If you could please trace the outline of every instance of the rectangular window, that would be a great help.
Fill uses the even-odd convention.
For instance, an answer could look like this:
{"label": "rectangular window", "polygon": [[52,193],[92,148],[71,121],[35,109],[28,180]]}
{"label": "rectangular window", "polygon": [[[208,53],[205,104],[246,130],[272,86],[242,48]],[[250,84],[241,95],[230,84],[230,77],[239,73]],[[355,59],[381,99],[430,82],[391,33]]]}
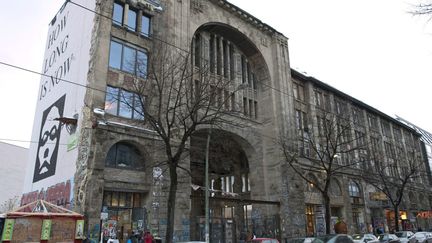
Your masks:
{"label": "rectangular window", "polygon": [[147,76],[147,70],[148,62],[148,58],[146,53],[141,51],[137,51],[137,57],[136,72],[137,76],[141,77],[142,78],[146,78]]}
{"label": "rectangular window", "polygon": [[122,117],[128,118],[132,118],[133,110],[133,93],[128,92],[123,90],[120,90],[120,100],[119,105],[120,103],[118,115]]}
{"label": "rectangular window", "polygon": [[146,36],[144,37],[149,37],[150,35],[150,25],[151,27],[150,17],[146,16],[147,15],[142,15],[141,20],[141,35]]}
{"label": "rectangular window", "polygon": [[129,45],[112,40],[111,43],[109,62],[109,67],[127,72],[138,76],[144,79],[147,75],[147,64],[148,60],[147,53]]}
{"label": "rectangular window", "polygon": [[353,115],[353,120],[354,124],[361,125],[363,126],[364,125],[364,121],[362,111],[360,109],[353,107],[352,111]]}
{"label": "rectangular window", "polygon": [[247,74],[248,86],[251,87],[252,87],[252,83],[251,68],[249,61],[247,64]]}
{"label": "rectangular window", "polygon": [[258,119],[258,106],[257,101],[254,101],[255,116],[255,119]]}
{"label": "rectangular window", "polygon": [[215,72],[215,40],[214,34],[210,36],[209,45],[209,49],[210,67],[210,72],[213,73]]}
{"label": "rectangular window", "polygon": [[304,87],[302,85],[295,83],[293,83],[293,91],[295,99],[302,101],[304,101]]}
{"label": "rectangular window", "polygon": [[114,4],[113,11],[113,15],[112,20],[113,18],[113,24],[121,26],[123,25],[123,6],[121,4],[115,3]]}
{"label": "rectangular window", "polygon": [[108,86],[107,89],[106,94],[105,107],[105,111],[110,114],[117,115],[118,105],[118,90],[119,89]]}
{"label": "rectangular window", "polygon": [[216,59],[217,63],[217,74],[220,75],[222,74],[222,58],[221,51],[222,53],[221,46],[221,42],[219,37],[217,37],[216,40],[216,55],[217,61]]}
{"label": "rectangular window", "polygon": [[230,79],[233,80],[235,79],[235,65],[234,52],[234,48],[232,44],[230,44],[229,47],[230,63]]}
{"label": "rectangular window", "polygon": [[242,71],[241,69],[242,79],[242,83],[245,83],[246,81],[246,60],[244,56],[241,56],[241,67]]}
{"label": "rectangular window", "polygon": [[387,121],[383,121],[381,122],[383,135],[387,137],[391,137],[391,132],[390,125]]}
{"label": "rectangular window", "polygon": [[122,70],[129,73],[134,73],[136,65],[136,49],[126,46],[123,47]]}
{"label": "rectangular window", "polygon": [[137,12],[134,10],[129,8],[128,12],[127,25],[128,30],[134,31],[138,30],[136,29],[137,25]]}
{"label": "rectangular window", "polygon": [[200,67],[201,65],[201,36],[198,34],[197,34],[194,39],[194,56],[195,62],[194,62],[196,67]]}
{"label": "rectangular window", "polygon": [[225,40],[223,40],[223,61],[224,77],[227,78],[228,78],[229,74],[228,67],[228,48],[227,41]]}
{"label": "rectangular window", "polygon": [[323,104],[323,100],[322,93],[318,91],[315,91],[315,102],[316,106],[321,108],[321,107]]}
{"label": "rectangular window", "polygon": [[247,98],[243,98],[243,112],[245,116],[248,116],[248,111],[247,107],[248,103]]}
{"label": "rectangular window", "polygon": [[128,91],[113,87],[108,86],[106,91],[105,110],[108,114],[113,114],[111,115],[119,116],[131,119],[142,120],[144,119],[143,107],[144,101],[140,101],[140,96],[134,93]]}
{"label": "rectangular window", "polygon": [[236,97],[234,92],[232,92],[230,96],[231,104],[231,109],[232,111],[236,111],[237,110],[236,105]]}
{"label": "rectangular window", "polygon": [[250,98],[249,101],[249,105],[248,103],[249,109],[249,117],[252,117],[253,115],[253,102]]}
{"label": "rectangular window", "polygon": [[224,92],[224,101],[225,109],[228,110],[230,109],[230,105],[229,98],[230,98],[229,93],[226,89]]}
{"label": "rectangular window", "polygon": [[368,119],[369,127],[373,130],[378,130],[378,125],[377,118],[374,116],[370,114],[368,115]]}
{"label": "rectangular window", "polygon": [[296,128],[297,130],[301,130],[302,127],[301,126],[302,123],[301,118],[301,111],[299,110],[295,110],[295,114]]}
{"label": "rectangular window", "polygon": [[122,46],[123,45],[119,43],[114,41],[111,41],[110,52],[109,62],[109,66],[116,69],[120,69],[121,67]]}

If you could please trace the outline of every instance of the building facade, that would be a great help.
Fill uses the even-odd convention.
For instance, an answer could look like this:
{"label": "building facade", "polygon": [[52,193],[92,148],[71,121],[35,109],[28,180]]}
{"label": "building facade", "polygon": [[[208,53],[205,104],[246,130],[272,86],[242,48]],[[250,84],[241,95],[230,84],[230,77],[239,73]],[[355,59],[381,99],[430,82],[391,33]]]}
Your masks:
{"label": "building facade", "polygon": [[[143,100],[134,90],[136,83],[145,80],[151,65],[148,61],[158,46],[165,45],[182,50],[191,56],[192,68],[199,69],[206,65],[212,77],[231,82],[234,87],[244,87],[234,95],[232,89],[215,89],[215,103],[226,99],[226,109],[231,111],[230,119],[236,122],[223,124],[216,128],[198,127],[188,142],[188,156],[181,160],[191,174],[181,173],[176,196],[174,234],[174,241],[203,240],[205,207],[204,202],[204,152],[207,133],[212,129],[209,164],[211,228],[211,240],[215,242],[239,242],[252,230],[257,236],[284,238],[319,233],[320,198],[314,194],[305,192],[307,185],[291,174],[275,141],[284,132],[296,138],[299,115],[309,117],[308,121],[313,121],[315,107],[329,101],[330,109],[335,110],[336,97],[346,103],[347,110],[358,110],[356,117],[372,117],[372,125],[363,124],[361,131],[369,136],[383,137],[383,131],[388,132],[386,141],[395,146],[401,142],[404,149],[416,149],[419,138],[416,132],[382,113],[320,82],[291,70],[286,37],[250,14],[226,1],[201,0],[179,1],[171,0],[101,1],[67,1],[50,25],[43,72],[53,77],[42,79],[33,136],[39,143],[32,146],[23,204],[41,197],[84,214],[89,238],[97,241],[102,231],[104,238],[117,237],[124,242],[130,234],[150,230],[155,235],[163,237],[166,232],[167,198],[169,174],[161,163],[165,158],[163,146],[159,136],[145,123],[146,119],[140,111]],[[385,219],[386,211],[381,202],[370,202],[368,194],[370,190],[363,182],[346,176],[336,182],[340,189],[333,200],[332,215],[346,218],[351,225],[350,232],[368,231],[368,225],[378,224]],[[415,210],[429,211],[430,205],[428,200],[417,198],[425,205]],[[127,96],[128,103],[121,102]]]}
{"label": "building facade", "polygon": [[24,179],[22,175],[25,173],[25,168],[27,167],[28,155],[28,149],[23,147],[18,146],[6,143],[0,142],[0,155],[2,159],[2,169],[0,175],[2,179],[2,183],[1,188],[2,193],[0,197],[0,212],[4,213],[14,208],[8,206],[19,206],[19,200],[22,193],[24,183]]}
{"label": "building facade", "polygon": [[[306,127],[319,128],[323,112],[332,114],[345,120],[350,124],[347,137],[351,139],[354,147],[364,143],[362,149],[355,150],[352,154],[341,154],[336,164],[346,165],[351,161],[355,164],[345,171],[345,175],[338,178],[330,185],[332,223],[336,222],[337,218],[344,218],[348,223],[350,232],[376,232],[377,227],[389,231],[395,231],[393,207],[388,197],[361,176],[365,172],[379,176],[378,170],[390,170],[382,174],[402,179],[404,173],[400,171],[414,160],[418,175],[409,177],[412,185],[405,187],[403,199],[399,206],[401,228],[408,230],[430,227],[430,221],[425,212],[430,210],[431,201],[429,189],[430,182],[428,177],[429,167],[427,160],[422,151],[421,135],[407,125],[324,83],[312,77],[307,76],[293,70],[292,75],[295,109],[297,123],[296,128],[301,131]],[[307,189],[305,195],[307,234],[316,234],[320,221],[316,219],[322,215],[322,200],[319,194]],[[304,143],[299,143],[300,154],[306,159],[314,159],[313,150]],[[383,165],[392,163],[398,164],[394,171]],[[374,156],[374,154],[381,154],[381,156]]]}

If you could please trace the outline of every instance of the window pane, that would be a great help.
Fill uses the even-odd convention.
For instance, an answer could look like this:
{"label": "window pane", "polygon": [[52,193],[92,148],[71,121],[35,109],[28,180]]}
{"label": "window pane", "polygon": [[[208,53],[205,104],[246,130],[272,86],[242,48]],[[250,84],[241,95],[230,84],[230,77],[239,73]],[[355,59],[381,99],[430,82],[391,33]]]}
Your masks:
{"label": "window pane", "polygon": [[111,199],[112,193],[110,192],[106,192],[104,193],[103,206],[111,206]]}
{"label": "window pane", "polygon": [[146,78],[147,74],[147,54],[144,52],[138,51],[137,64],[137,75],[142,78]]}
{"label": "window pane", "polygon": [[117,146],[115,145],[113,146],[112,146],[108,152],[106,159],[106,160],[105,164],[109,166],[116,166],[116,154]]}
{"label": "window pane", "polygon": [[118,206],[118,196],[119,198],[118,192],[113,192],[112,195],[112,199],[111,206]]}
{"label": "window pane", "polygon": [[144,97],[142,97],[143,100],[141,101],[141,97],[138,95],[134,95],[134,112],[133,119],[142,120],[144,120],[144,112],[143,107],[144,101]]}
{"label": "window pane", "polygon": [[133,200],[133,206],[134,208],[139,207],[141,206],[141,202],[140,195],[139,193],[134,193]]}
{"label": "window pane", "polygon": [[126,193],[121,192],[120,195],[119,203],[119,207],[125,207],[126,203]]}
{"label": "window pane", "polygon": [[141,19],[142,23],[141,23],[142,25],[141,34],[147,37],[149,37],[150,31],[150,18],[147,16],[143,15]]}
{"label": "window pane", "polygon": [[135,70],[136,54],[136,50],[127,46],[124,46],[123,53],[122,70],[130,73],[135,74]]}
{"label": "window pane", "polygon": [[126,202],[125,206],[127,207],[131,207],[132,203],[132,193],[127,193],[126,196]]}
{"label": "window pane", "polygon": [[124,144],[118,144],[117,147],[117,166],[120,167],[130,167],[131,163],[131,158],[130,149],[128,145]]}
{"label": "window pane", "polygon": [[105,106],[105,111],[110,114],[117,115],[118,99],[118,94],[119,90],[117,88],[109,87],[108,85],[106,93]]}
{"label": "window pane", "polygon": [[109,66],[113,68],[120,69],[121,64],[121,60],[122,46],[121,44],[113,41],[111,41],[110,53],[109,62]]}
{"label": "window pane", "polygon": [[118,115],[127,118],[132,118],[133,106],[133,94],[129,92],[122,90],[120,92],[120,102]]}
{"label": "window pane", "polygon": [[114,3],[113,16],[113,23],[121,26],[123,22],[123,6],[117,3]]}
{"label": "window pane", "polygon": [[132,10],[133,9],[129,9],[128,14],[128,22],[127,26],[129,30],[136,31],[136,24],[137,16],[136,11]]}

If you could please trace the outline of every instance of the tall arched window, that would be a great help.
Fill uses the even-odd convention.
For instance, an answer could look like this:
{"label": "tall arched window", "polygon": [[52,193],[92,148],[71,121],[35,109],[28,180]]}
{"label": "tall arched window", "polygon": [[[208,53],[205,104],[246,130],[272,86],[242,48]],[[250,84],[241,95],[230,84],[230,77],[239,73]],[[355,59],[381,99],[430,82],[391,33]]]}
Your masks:
{"label": "tall arched window", "polygon": [[106,166],[110,167],[130,169],[144,169],[144,162],[140,152],[135,146],[124,142],[120,142],[113,145],[108,152],[105,163]]}
{"label": "tall arched window", "polygon": [[349,195],[350,197],[354,197],[359,198],[361,196],[360,193],[360,188],[356,182],[352,181],[350,181],[349,184]]}

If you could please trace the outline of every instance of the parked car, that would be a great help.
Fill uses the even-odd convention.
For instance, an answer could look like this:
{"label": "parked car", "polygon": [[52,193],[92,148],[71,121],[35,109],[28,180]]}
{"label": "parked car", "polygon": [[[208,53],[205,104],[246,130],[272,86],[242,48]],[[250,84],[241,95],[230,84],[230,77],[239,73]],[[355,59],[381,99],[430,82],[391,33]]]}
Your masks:
{"label": "parked car", "polygon": [[312,237],[300,237],[296,238],[291,238],[286,240],[286,243],[312,243],[312,241],[316,238]]}
{"label": "parked car", "polygon": [[409,239],[415,234],[411,231],[399,231],[394,234],[399,238],[401,243],[408,243]]}
{"label": "parked car", "polygon": [[409,239],[409,243],[432,243],[432,233],[428,232],[421,231],[413,234]]}
{"label": "parked car", "polygon": [[352,236],[354,243],[378,243],[380,242],[376,236],[372,234],[355,234]]}
{"label": "parked car", "polygon": [[390,234],[387,233],[383,234],[382,234],[378,236],[379,241],[382,243],[399,243],[401,242],[398,237],[394,234]]}
{"label": "parked car", "polygon": [[354,242],[351,236],[344,234],[331,234],[329,235],[319,236],[315,238],[312,242],[313,243],[354,243]]}
{"label": "parked car", "polygon": [[247,242],[256,243],[278,243],[280,242],[276,239],[268,238],[256,238],[254,239],[253,239],[250,241]]}

